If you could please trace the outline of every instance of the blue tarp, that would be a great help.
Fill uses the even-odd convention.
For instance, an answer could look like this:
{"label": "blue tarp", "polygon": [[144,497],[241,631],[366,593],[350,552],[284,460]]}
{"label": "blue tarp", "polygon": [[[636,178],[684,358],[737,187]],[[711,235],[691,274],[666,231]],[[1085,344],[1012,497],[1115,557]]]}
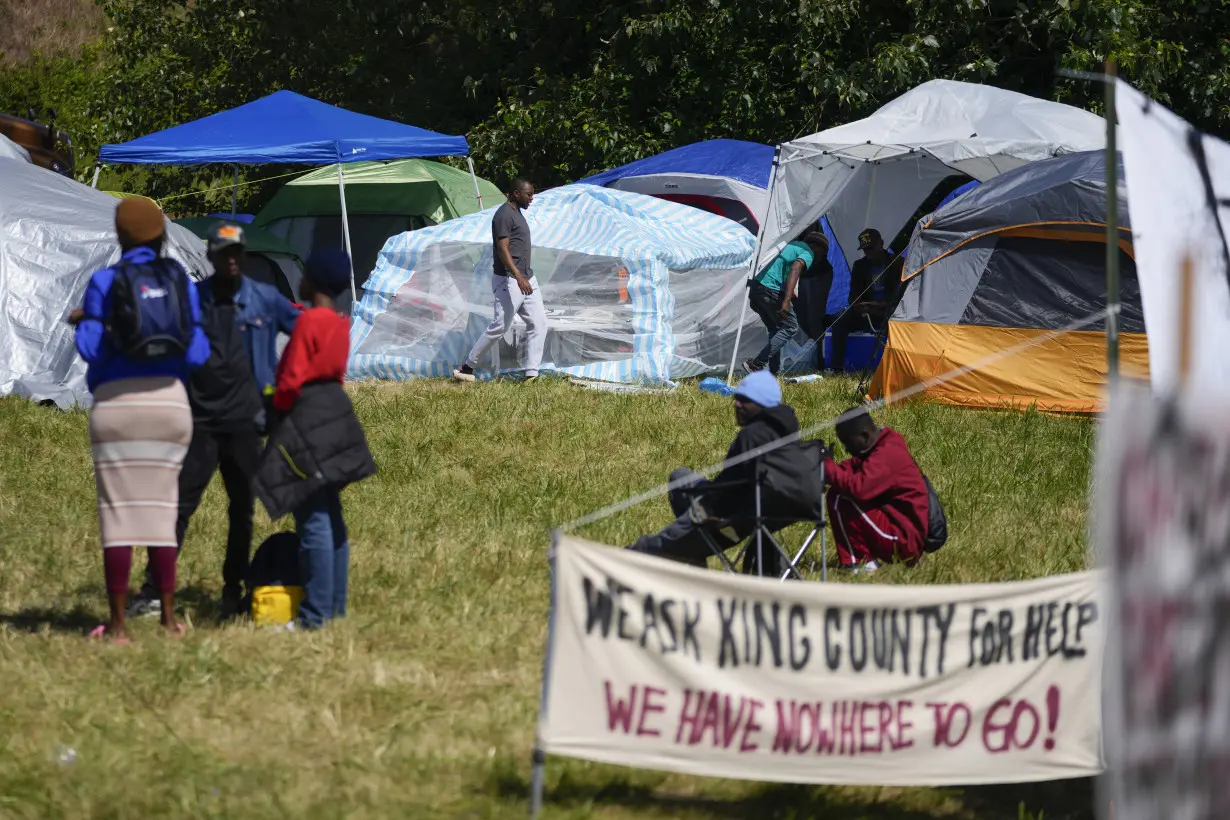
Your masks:
{"label": "blue tarp", "polygon": [[965,193],[977,187],[981,184],[979,180],[972,180],[955,189],[946,196],[935,209],[938,211],[950,202]]}
{"label": "blue tarp", "polygon": [[470,149],[464,136],[450,136],[342,109],[289,91],[283,90],[235,108],[120,144],[103,146],[99,155],[102,163],[189,165],[216,163],[243,164],[281,163],[315,165],[372,160],[389,160],[401,158],[468,155]]}
{"label": "blue tarp", "polygon": [[774,150],[772,146],[730,139],[715,139],[684,146],[582,179],[580,183],[605,186],[624,178],[664,174],[694,174],[728,178],[763,189],[769,186]]}

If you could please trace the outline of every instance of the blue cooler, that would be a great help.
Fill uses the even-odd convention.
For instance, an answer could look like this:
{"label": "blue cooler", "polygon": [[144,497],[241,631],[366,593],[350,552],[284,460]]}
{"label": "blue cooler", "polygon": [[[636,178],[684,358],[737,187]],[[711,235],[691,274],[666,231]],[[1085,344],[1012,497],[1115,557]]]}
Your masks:
{"label": "blue cooler", "polygon": [[823,354],[826,365],[831,369],[839,369],[849,372],[871,371],[877,367],[883,354],[883,349],[876,350],[877,334],[865,331],[857,332],[851,332],[848,337],[845,360],[842,367],[838,368],[831,361],[831,330],[826,330],[823,342]]}

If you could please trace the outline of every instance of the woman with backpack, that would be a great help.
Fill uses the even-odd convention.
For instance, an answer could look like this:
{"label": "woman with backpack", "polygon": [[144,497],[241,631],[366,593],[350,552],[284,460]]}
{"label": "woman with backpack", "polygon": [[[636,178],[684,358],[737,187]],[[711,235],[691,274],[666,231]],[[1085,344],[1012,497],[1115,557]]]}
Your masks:
{"label": "woman with backpack", "polygon": [[184,630],[174,617],[173,604],[177,550],[175,533],[178,499],[178,474],[192,435],[192,417],[185,386],[189,369],[205,363],[211,350],[200,325],[200,308],[195,286],[180,263],[160,255],[165,235],[165,219],[159,207],[147,198],[121,200],[116,211],[116,228],[122,255],[117,265],[94,272],[88,284],[82,308],[72,312],[78,351],[87,364],[87,384],[94,398],[89,425],[96,481],[103,563],[111,620],[92,631],[89,636],[127,644],[125,617],[133,546],[147,546],[162,598],[162,624],[170,633]]}

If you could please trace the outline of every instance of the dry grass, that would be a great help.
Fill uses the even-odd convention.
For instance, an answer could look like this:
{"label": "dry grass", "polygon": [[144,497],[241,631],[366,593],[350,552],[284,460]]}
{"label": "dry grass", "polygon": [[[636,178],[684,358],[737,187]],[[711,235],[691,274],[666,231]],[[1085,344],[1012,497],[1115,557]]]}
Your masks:
{"label": "dry grass", "polygon": [[[344,495],[354,545],[350,619],[318,634],[285,634],[213,623],[225,531],[225,496],[215,484],[191,527],[180,565],[183,609],[197,627],[182,641],[162,639],[151,624],[138,624],[134,647],[88,646],[80,637],[105,611],[84,413],[59,414],[18,400],[0,400],[0,784],[0,817],[524,817],[547,607],[545,553],[550,527],[662,481],[673,465],[707,465],[719,459],[734,430],[728,401],[686,387],[668,396],[591,393],[550,381],[532,388],[505,383],[462,389],[439,383],[359,387],[355,398],[382,472]],[[1030,414],[973,412],[922,404],[885,411],[883,419],[903,432],[944,496],[954,530],[950,544],[914,572],[891,567],[876,580],[892,583],[1014,579],[1073,570],[1085,564],[1084,514],[1093,440],[1092,423]],[[548,767],[548,818],[576,818],[1017,818],[1019,801],[1050,819],[1092,817],[1088,783],[972,790],[798,788],[709,780],[552,759]],[[786,391],[806,425],[831,417],[846,406],[853,384],[827,381]],[[583,531],[585,536],[619,545],[668,519],[664,503],[648,503]],[[258,513],[258,539],[275,528]]]}
{"label": "dry grass", "polygon": [[0,0],[0,58],[20,63],[36,53],[48,56],[78,51],[81,47],[100,39],[105,30],[105,17],[101,7],[91,0]]}

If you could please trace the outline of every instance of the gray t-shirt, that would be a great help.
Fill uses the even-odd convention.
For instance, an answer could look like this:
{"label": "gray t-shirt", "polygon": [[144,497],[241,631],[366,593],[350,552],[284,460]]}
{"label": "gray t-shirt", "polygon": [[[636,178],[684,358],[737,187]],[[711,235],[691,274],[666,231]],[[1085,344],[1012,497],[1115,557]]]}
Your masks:
{"label": "gray t-shirt", "polygon": [[530,228],[521,210],[511,203],[505,203],[494,214],[492,224],[494,271],[496,275],[508,276],[512,273],[506,270],[496,247],[498,239],[509,238],[509,251],[519,271],[528,279],[533,275],[531,267],[531,245]]}

